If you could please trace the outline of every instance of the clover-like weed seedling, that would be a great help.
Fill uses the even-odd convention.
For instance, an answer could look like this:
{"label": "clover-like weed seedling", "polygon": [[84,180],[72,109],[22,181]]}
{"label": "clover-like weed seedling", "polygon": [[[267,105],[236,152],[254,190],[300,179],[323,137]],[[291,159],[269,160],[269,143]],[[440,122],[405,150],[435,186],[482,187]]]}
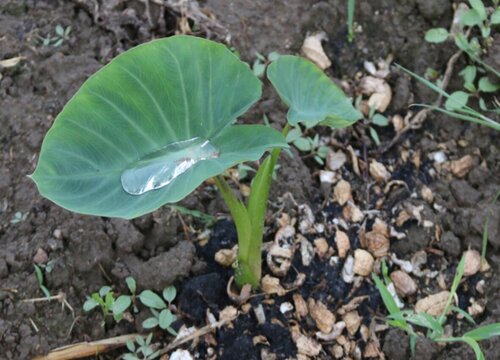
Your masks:
{"label": "clover-like weed seedling", "polygon": [[[153,211],[163,205],[180,201],[206,180],[212,177],[229,208],[237,229],[239,248],[235,278],[239,285],[250,284],[257,288],[261,277],[261,248],[264,229],[264,222],[272,176],[282,149],[288,147],[285,138],[290,128],[300,123],[309,128],[318,124],[336,128],[349,126],[361,117],[348,98],[321,70],[307,60],[294,56],[281,56],[267,66],[267,77],[289,109],[287,116],[288,122],[282,133],[266,125],[235,125],[237,117],[246,112],[261,96],[261,83],[248,66],[237,58],[227,47],[208,40],[187,36],[174,36],[143,44],[120,55],[86,81],[58,116],[43,142],[38,164],[32,177],[42,195],[67,209],[84,214],[131,219]],[[246,202],[239,199],[221,174],[226,170],[243,162],[259,160],[266,151],[271,151],[263,160],[253,180],[250,194]]]}
{"label": "clover-like weed seedling", "polygon": [[124,354],[122,358],[124,360],[151,360],[156,358],[160,356],[161,352],[160,350],[155,350],[151,344],[153,335],[154,334],[150,333],[145,340],[142,336],[135,336],[135,343],[131,340],[127,341],[126,344],[127,348],[131,353]]}
{"label": "clover-like weed seedling", "polygon": [[172,302],[176,296],[176,289],[172,285],[164,289],[162,293],[163,299],[155,293],[149,290],[144,290],[139,296],[140,301],[149,308],[153,316],[143,321],[142,326],[147,329],[153,328],[157,326],[167,331],[173,335],[177,335],[175,330],[171,327],[172,323],[176,321],[176,316],[171,312],[170,307]]}

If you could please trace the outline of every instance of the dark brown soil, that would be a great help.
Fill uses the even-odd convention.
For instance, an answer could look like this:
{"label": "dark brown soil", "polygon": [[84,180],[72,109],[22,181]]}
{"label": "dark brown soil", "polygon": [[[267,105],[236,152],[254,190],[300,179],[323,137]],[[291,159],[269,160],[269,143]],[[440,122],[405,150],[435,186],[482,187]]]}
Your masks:
{"label": "dark brown soil", "polygon": [[[162,290],[168,283],[177,285],[180,323],[204,326],[207,308],[216,316],[227,305],[232,304],[225,291],[231,270],[214,263],[214,253],[221,248],[230,248],[237,242],[233,224],[221,219],[213,226],[209,243],[201,247],[184,227],[184,221],[202,233],[205,224],[189,217],[181,217],[168,207],[133,221],[81,216],[66,211],[40,197],[28,176],[34,169],[43,137],[61,108],[87,77],[120,52],[147,40],[174,34],[180,14],[152,5],[149,20],[142,2],[134,0],[96,1],[101,5],[97,13],[90,0],[57,1],[3,0],[0,4],[0,60],[23,55],[20,65],[1,71],[0,90],[0,352],[5,359],[27,359],[63,345],[142,331],[139,321],[100,326],[102,318],[98,312],[84,313],[81,307],[87,296],[105,284],[124,292],[124,278],[132,274],[140,289]],[[380,216],[389,223],[395,219],[394,209],[403,204],[423,207],[422,216],[444,232],[440,244],[432,244],[433,234],[413,220],[396,229],[407,234],[404,240],[391,239],[391,251],[408,260],[416,251],[431,248],[442,250],[429,261],[438,268],[444,263],[452,264],[443,274],[451,278],[462,251],[470,247],[480,250],[483,227],[489,213],[490,244],[488,254],[492,278],[481,275],[467,279],[459,290],[460,306],[467,308],[469,299],[476,296],[474,284],[484,277],[487,283],[486,310],[476,321],[481,324],[500,321],[500,205],[490,205],[500,186],[500,136],[491,130],[431,114],[422,129],[408,132],[394,148],[384,153],[366,136],[358,136],[363,130],[339,132],[334,136],[339,149],[351,144],[366,159],[374,159],[394,168],[391,180],[403,180],[408,187],[391,190],[380,209]],[[253,61],[255,52],[297,53],[307,33],[323,30],[329,36],[324,48],[334,64],[327,73],[337,79],[353,79],[365,60],[375,61],[392,53],[395,62],[422,74],[428,67],[443,71],[454,47],[425,44],[422,34],[430,27],[449,24],[453,8],[449,0],[378,0],[357,2],[356,21],[364,28],[353,43],[346,42],[346,10],[345,1],[289,0],[204,0],[199,5],[214,14],[228,33],[203,31],[199,35],[222,40],[229,33],[232,44],[246,61]],[[252,312],[238,317],[233,328],[223,327],[213,336],[220,359],[260,359],[262,348],[282,359],[297,357],[297,349],[287,327],[291,319],[278,310],[281,303],[291,300],[292,292],[263,303],[267,318],[275,321],[259,325]],[[307,275],[304,285],[297,290],[305,298],[313,297],[336,309],[356,296],[369,295],[358,309],[367,327],[373,317],[386,315],[375,287],[368,281],[355,290],[341,279],[342,263],[332,266],[317,257],[305,268],[298,254],[292,266]],[[333,246],[333,220],[342,215],[342,208],[323,196],[316,173],[323,168],[296,153],[294,158],[283,158],[273,194],[275,199],[289,191],[297,202],[311,206],[317,222],[325,224],[327,241]],[[388,114],[406,114],[410,103],[434,101],[434,93],[394,71],[388,78],[395,94]],[[358,177],[349,163],[342,171],[342,177],[352,184],[355,203],[363,210],[373,210],[381,196],[367,172]],[[45,274],[45,285],[54,296],[62,292],[74,310],[74,315],[55,301],[34,303],[21,301],[42,297],[34,271],[34,255],[43,248],[54,268]],[[470,154],[473,158],[472,170],[462,180],[436,171],[428,155],[444,148],[450,161]],[[263,98],[245,119],[254,122],[266,114],[274,125],[284,124],[284,109],[268,86]],[[213,187],[206,185],[182,202],[186,207],[214,214],[225,211]],[[466,346],[436,347],[417,343],[417,359],[473,359],[473,354]],[[392,331],[380,334],[381,346],[388,359],[408,359],[405,336]],[[57,24],[72,28],[69,38],[59,47],[42,45],[41,38],[53,33]],[[498,339],[482,343],[487,359],[498,358]],[[431,207],[419,195],[423,185],[431,187],[438,207]],[[202,340],[191,352],[207,359],[210,345]],[[422,160],[419,167],[399,156],[404,149],[413,158],[418,151]],[[348,233],[353,248],[360,247],[357,224]],[[381,129],[382,142],[390,142],[395,132]],[[304,318],[300,327],[313,332],[314,322]],[[263,335],[269,344],[254,346],[253,337]],[[267,241],[274,237],[275,226],[270,220]],[[288,213],[298,212],[295,205],[283,202]],[[431,286],[419,289],[419,296],[434,292]],[[332,358],[327,345],[318,358]],[[250,302],[256,307],[265,297],[256,295]],[[292,282],[297,274],[290,272],[283,282]],[[364,350],[363,340],[357,335],[355,342]],[[167,342],[166,334],[158,334],[158,341]],[[24,219],[15,222],[16,212]]]}

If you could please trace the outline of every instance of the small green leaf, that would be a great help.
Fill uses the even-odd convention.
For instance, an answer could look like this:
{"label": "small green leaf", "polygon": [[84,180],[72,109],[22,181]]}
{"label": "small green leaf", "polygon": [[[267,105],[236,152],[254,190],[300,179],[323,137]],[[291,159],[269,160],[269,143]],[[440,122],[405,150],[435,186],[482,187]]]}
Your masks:
{"label": "small green leaf", "polygon": [[306,152],[310,151],[312,149],[312,145],[309,139],[305,138],[297,138],[293,143],[294,146],[301,151]]}
{"label": "small green leaf", "polygon": [[362,114],[354,108],[350,99],[346,97],[342,90],[336,85],[314,64],[300,57],[284,55],[270,64],[267,70],[267,76],[283,101],[290,107],[287,116],[289,124],[294,126],[301,122],[309,128],[319,123],[331,127],[340,128],[349,126],[361,118]]}
{"label": "small green leaf", "polygon": [[461,91],[457,91],[452,93],[446,101],[445,103],[445,107],[446,109],[451,111],[461,109],[466,106],[469,96],[469,94],[465,92]]}
{"label": "small green leaf", "polygon": [[272,62],[273,61],[279,60],[278,59],[282,55],[277,52],[274,51],[269,53],[267,59],[268,57],[268,60]]}
{"label": "small green leaf", "polygon": [[491,32],[491,28],[488,26],[486,26],[480,25],[481,32],[481,36],[484,38],[488,38],[490,36]]}
{"label": "small green leaf", "polygon": [[51,297],[51,293],[50,292],[44,285],[40,285],[40,288],[41,290],[44,294],[46,298],[50,298]]}
{"label": "small green leaf", "polygon": [[369,130],[371,138],[373,139],[377,146],[379,146],[381,142],[377,132],[373,127],[369,127]]}
{"label": "small green leaf", "polygon": [[485,8],[483,3],[482,0],[469,0],[469,2],[474,10],[476,10],[479,16],[482,20],[486,20],[487,18],[486,8]]}
{"label": "small green leaf", "polygon": [[330,148],[326,146],[320,146],[317,151],[317,155],[321,157],[322,158],[326,158],[327,155],[330,150]]}
{"label": "small green leaf", "polygon": [[158,321],[159,319],[159,326],[163,329],[167,329],[175,320],[175,318],[169,309],[165,309],[161,311]]}
{"label": "small green leaf", "polygon": [[477,341],[486,340],[491,338],[495,336],[500,336],[500,323],[493,323],[495,324],[491,324],[479,327],[464,334],[464,337],[468,337],[473,339]]}
{"label": "small green leaf", "polygon": [[100,305],[99,304],[99,303],[93,299],[92,298],[88,298],[83,305],[83,310],[86,312],[90,311]]}
{"label": "small green leaf", "polygon": [[153,337],[153,333],[151,333],[147,336],[146,340],[146,344],[149,345],[150,345]]}
{"label": "small green leaf", "polygon": [[64,29],[61,25],[57,25],[55,28],[55,31],[57,35],[62,36],[63,36],[65,32]]}
{"label": "small green leaf", "polygon": [[145,345],[145,341],[143,337],[139,335],[138,334],[135,338],[135,339],[138,345],[139,344],[140,346],[144,346]]}
{"label": "small green leaf", "polygon": [[319,165],[324,165],[324,161],[320,156],[316,155],[315,154],[314,159]]}
{"label": "small green leaf", "polygon": [[39,286],[42,286],[43,284],[43,274],[39,266],[35,264],[34,267],[36,276]]}
{"label": "small green leaf", "polygon": [[485,77],[481,77],[478,84],[479,90],[482,92],[495,92],[499,90],[500,88],[500,84],[495,84],[491,82],[487,76],[483,76]]}
{"label": "small green leaf", "polygon": [[467,312],[460,308],[456,306],[450,306],[450,310],[457,313],[462,315],[466,320],[473,324],[475,324],[475,322],[471,315]]}
{"label": "small green leaf", "polygon": [[492,15],[491,14],[490,22],[492,25],[496,25],[500,24],[500,9],[496,9]]}
{"label": "small green leaf", "polygon": [[149,319],[144,320],[142,324],[143,328],[148,329],[153,328],[157,326],[158,326],[158,319],[154,317],[147,318]]}
{"label": "small green leaf", "polygon": [[459,49],[465,52],[469,52],[470,50],[470,46],[468,41],[464,34],[460,33],[457,33],[455,37],[455,43]]}
{"label": "small green leaf", "polygon": [[105,297],[105,301],[104,299],[106,309],[108,310],[112,310],[114,303],[114,297],[112,292],[108,292]]}
{"label": "small green leaf", "polygon": [[122,360],[140,360],[136,355],[129,353],[123,355]]}
{"label": "small green leaf", "polygon": [[176,293],[176,288],[173,286],[167,286],[163,291],[163,297],[169,304],[175,299],[177,292]]}
{"label": "small green leaf", "polygon": [[63,43],[64,40],[61,38],[57,40],[53,45],[55,47],[60,47]]}
{"label": "small green leaf", "polygon": [[129,289],[132,294],[135,294],[136,290],[136,282],[134,278],[130,276],[128,276],[125,280],[127,285]]}
{"label": "small green leaf", "polygon": [[467,83],[473,83],[476,77],[477,71],[477,70],[476,66],[472,65],[467,65],[459,74],[465,79],[463,80]]}
{"label": "small green leaf", "polygon": [[134,352],[135,352],[135,345],[133,341],[132,340],[128,340],[126,343],[126,346],[129,351]]}
{"label": "small green leaf", "polygon": [[144,290],[139,296],[140,301],[146,306],[150,308],[159,309],[163,309],[167,307],[167,306],[160,296],[159,296],[155,293],[149,290]]}
{"label": "small green leaf", "polygon": [[446,41],[449,35],[448,31],[444,28],[435,28],[428,30],[425,35],[425,40],[430,43],[440,43]]}
{"label": "small green leaf", "polygon": [[120,295],[114,302],[112,309],[113,314],[120,314],[124,312],[131,304],[131,299],[130,297],[125,295]]}
{"label": "small green leaf", "polygon": [[476,356],[476,360],[485,360],[485,357],[478,343],[474,339],[464,336],[460,339],[462,339],[462,341],[467,343],[473,350]]}
{"label": "small green leaf", "polygon": [[253,70],[254,75],[258,77],[262,77],[265,71],[266,67],[267,66],[260,61],[261,60],[256,60],[253,65],[252,72]]}
{"label": "small green leaf", "polygon": [[388,118],[382,115],[377,113],[371,118],[371,122],[375,125],[383,127],[387,126],[389,123],[389,122]]}
{"label": "small green leaf", "polygon": [[480,16],[477,10],[475,9],[470,9],[463,13],[463,14],[461,18],[462,24],[466,26],[475,26],[481,24],[482,24],[483,21]]}
{"label": "small green leaf", "polygon": [[286,139],[287,143],[292,143],[296,140],[302,136],[302,132],[300,128],[296,127],[297,128],[292,128],[287,135]]}
{"label": "small green leaf", "polygon": [[102,286],[104,287],[101,287],[99,291],[99,295],[104,298],[111,290],[111,287],[107,286]]}

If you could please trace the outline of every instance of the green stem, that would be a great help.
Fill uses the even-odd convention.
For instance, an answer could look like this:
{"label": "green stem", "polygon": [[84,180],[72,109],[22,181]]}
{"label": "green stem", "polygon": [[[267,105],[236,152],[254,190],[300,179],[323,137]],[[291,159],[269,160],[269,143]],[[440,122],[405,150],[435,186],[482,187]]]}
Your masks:
{"label": "green stem", "polygon": [[[239,249],[238,254],[238,267],[235,274],[236,283],[240,286],[246,284],[250,284],[253,288],[257,288],[260,284],[261,272],[261,251],[265,220],[268,198],[274,170],[281,152],[281,148],[274,148],[269,156],[263,161],[256,174],[253,180],[247,206],[246,206],[238,199],[224,179],[220,176],[214,179],[217,186],[229,208],[237,229]],[[283,130],[282,134],[285,138],[291,128],[288,123]]]}

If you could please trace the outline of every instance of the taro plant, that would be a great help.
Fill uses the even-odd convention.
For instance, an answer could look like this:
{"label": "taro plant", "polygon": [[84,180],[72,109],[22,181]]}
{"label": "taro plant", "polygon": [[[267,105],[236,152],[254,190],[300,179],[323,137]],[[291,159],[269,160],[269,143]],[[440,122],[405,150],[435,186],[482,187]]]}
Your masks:
{"label": "taro plant", "polygon": [[[235,279],[239,285],[249,284],[257,288],[261,275],[261,249],[268,196],[273,173],[282,149],[288,147],[285,137],[290,128],[301,123],[308,128],[318,124],[335,128],[349,126],[361,117],[348,98],[319,68],[304,59],[294,56],[281,56],[267,66],[267,76],[289,109],[287,116],[288,122],[281,134],[270,126],[235,124],[237,117],[246,112],[261,96],[261,83],[248,66],[223,45],[203,39],[189,36],[175,36],[143,44],[120,55],[86,81],[58,116],[43,142],[37,167],[32,176],[41,194],[66,209],[85,214],[130,219],[151,212],[165,204],[179,202],[207,179],[213,178],[232,215],[237,230],[239,249]],[[243,162],[259,160],[266,151],[270,152],[263,159],[253,181],[247,203],[239,199],[221,174],[226,170]]]}
{"label": "taro plant", "polygon": [[[411,350],[413,356],[415,353],[415,348],[416,340],[419,335],[418,329],[425,329],[425,336],[433,341],[441,343],[448,343],[463,342],[470,346],[474,352],[477,360],[485,360],[484,355],[478,343],[479,341],[489,339],[500,334],[500,323],[495,323],[483,326],[477,327],[465,333],[461,336],[450,336],[446,334],[444,325],[450,312],[454,312],[462,316],[475,326],[475,320],[464,310],[451,304],[457,296],[457,290],[464,273],[465,261],[465,257],[463,256],[457,267],[456,273],[451,286],[450,293],[442,313],[438,316],[433,316],[423,312],[417,312],[409,310],[400,310],[397,303],[398,299],[390,289],[391,282],[386,272],[388,270],[383,270],[384,280],[380,279],[377,275],[372,274],[373,279],[380,294],[383,302],[389,314],[387,321],[388,325],[399,328],[406,332],[410,338]],[[383,268],[387,269],[384,262]]]}

